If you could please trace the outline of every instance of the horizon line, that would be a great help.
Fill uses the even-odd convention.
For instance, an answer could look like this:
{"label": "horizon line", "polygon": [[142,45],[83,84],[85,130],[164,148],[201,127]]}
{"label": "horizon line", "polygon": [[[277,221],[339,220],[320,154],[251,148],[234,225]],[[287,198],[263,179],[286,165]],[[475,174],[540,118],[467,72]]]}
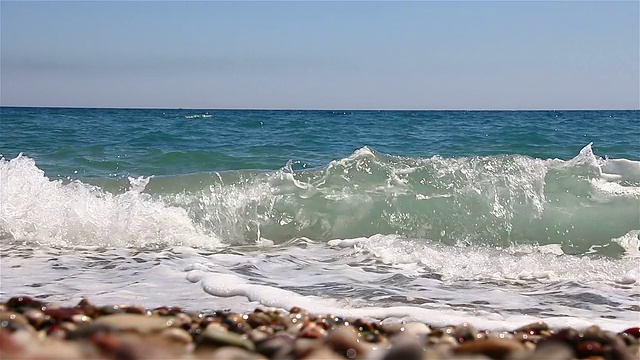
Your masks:
{"label": "horizon line", "polygon": [[205,110],[228,111],[232,110],[239,111],[639,111],[640,107],[636,108],[555,108],[479,108],[433,108],[429,109],[419,108],[408,108],[404,109],[398,108],[306,108],[242,108],[225,107],[217,108],[193,107],[195,108],[185,107],[125,107],[115,106],[111,107],[87,106],[57,106],[39,105],[35,106],[31,105],[0,105],[0,108],[18,108],[65,109],[128,110]]}

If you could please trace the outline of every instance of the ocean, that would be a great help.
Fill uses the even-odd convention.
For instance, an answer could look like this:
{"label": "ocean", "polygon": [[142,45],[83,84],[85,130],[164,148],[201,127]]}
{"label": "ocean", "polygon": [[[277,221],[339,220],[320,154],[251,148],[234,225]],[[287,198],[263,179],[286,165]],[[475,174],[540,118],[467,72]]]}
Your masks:
{"label": "ocean", "polygon": [[313,312],[391,321],[416,320],[439,326],[469,322],[482,329],[510,329],[542,319],[553,327],[598,325],[616,332],[640,323],[640,111],[347,111],[29,108],[1,107],[0,112],[0,301],[15,295],[30,295],[44,300],[74,305],[84,296],[96,304],[134,303],[149,307],[172,305],[190,309],[246,311],[259,307],[306,308]]}

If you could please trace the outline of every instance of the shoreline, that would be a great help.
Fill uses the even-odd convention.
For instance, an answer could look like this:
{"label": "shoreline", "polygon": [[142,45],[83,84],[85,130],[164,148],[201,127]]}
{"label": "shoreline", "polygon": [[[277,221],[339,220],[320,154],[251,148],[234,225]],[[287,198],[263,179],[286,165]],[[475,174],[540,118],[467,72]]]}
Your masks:
{"label": "shoreline", "polygon": [[633,327],[617,333],[594,326],[582,328],[553,328],[543,322],[536,322],[508,331],[487,331],[475,328],[472,323],[466,323],[438,326],[422,322],[408,322],[386,323],[358,318],[345,318],[327,314],[315,315],[312,309],[300,309],[259,308],[250,312],[238,313],[222,311],[187,311],[177,307],[166,306],[150,309],[137,305],[97,305],[85,299],[70,308],[24,296],[15,296],[0,304],[0,359],[155,359],[160,358],[183,359],[345,359],[494,359],[514,360],[535,359],[640,359],[640,328]]}

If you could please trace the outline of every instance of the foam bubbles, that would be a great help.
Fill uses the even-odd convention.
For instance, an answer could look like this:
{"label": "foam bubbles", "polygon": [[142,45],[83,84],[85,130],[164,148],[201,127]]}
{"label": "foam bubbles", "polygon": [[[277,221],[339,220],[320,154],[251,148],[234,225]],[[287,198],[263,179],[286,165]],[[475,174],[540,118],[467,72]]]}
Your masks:
{"label": "foam bubbles", "polygon": [[145,178],[131,179],[131,191],[116,195],[104,191],[98,187],[75,181],[51,180],[45,176],[43,171],[37,168],[34,161],[27,157],[20,156],[10,160],[0,159],[1,196],[0,227],[14,239],[58,246],[96,245],[111,246],[148,246],[172,244],[185,244],[209,246],[217,246],[218,240],[200,231],[183,208],[168,206],[161,201],[153,199],[150,195],[142,193],[149,179]]}

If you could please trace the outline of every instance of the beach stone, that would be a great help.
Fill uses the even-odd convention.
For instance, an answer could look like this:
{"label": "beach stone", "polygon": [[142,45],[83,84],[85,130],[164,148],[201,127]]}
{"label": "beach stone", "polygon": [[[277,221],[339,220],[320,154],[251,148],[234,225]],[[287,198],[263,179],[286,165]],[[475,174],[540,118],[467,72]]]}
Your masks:
{"label": "beach stone", "polygon": [[126,331],[135,331],[141,334],[156,332],[159,332],[169,327],[176,326],[175,318],[171,317],[147,316],[146,315],[128,314],[123,313],[99,317],[93,323],[97,325],[105,325],[115,330]]}
{"label": "beach stone", "polygon": [[635,337],[636,338],[640,338],[640,328],[638,327],[631,327],[633,328],[629,328],[621,332],[624,334],[630,335]]}
{"label": "beach stone", "polygon": [[[266,339],[255,344],[256,351],[270,358],[283,358],[289,354],[293,351],[293,346],[295,338],[291,333],[282,332],[274,335]],[[278,356],[274,355],[278,354]]]}
{"label": "beach stone", "polygon": [[395,323],[389,323],[385,324],[380,325],[380,331],[388,336],[392,336],[400,333],[405,331],[405,324]]}
{"label": "beach stone", "polygon": [[240,334],[244,334],[252,328],[245,320],[243,315],[233,313],[235,314],[230,314],[222,319],[222,324],[226,325],[229,330]]}
{"label": "beach stone", "polygon": [[204,359],[229,360],[257,360],[268,359],[260,354],[248,351],[248,350],[236,347],[222,347],[210,352],[200,351],[195,355]]}
{"label": "beach stone", "polygon": [[124,311],[126,313],[132,314],[147,315],[152,315],[152,312],[143,307],[139,305],[130,305],[132,306],[128,306],[124,307],[120,306],[120,309]]}
{"label": "beach stone", "polygon": [[31,359],[66,360],[77,359],[86,359],[87,357],[82,351],[78,344],[74,343],[48,339],[41,342],[31,343],[28,348],[25,355],[26,355]]}
{"label": "beach stone", "polygon": [[220,323],[214,322],[212,323],[210,323],[206,326],[205,331],[216,332],[228,332],[228,329]]}
{"label": "beach stone", "polygon": [[197,341],[197,347],[208,346],[218,347],[231,346],[241,348],[251,351],[255,351],[255,345],[248,339],[244,336],[233,332],[227,332],[212,331],[207,328],[200,336]]}
{"label": "beach stone", "polygon": [[[294,342],[293,347],[293,354],[295,358],[303,358],[316,349],[323,346],[322,341],[317,339],[305,338],[299,338]],[[282,354],[285,355],[287,354]]]}
{"label": "beach stone", "polygon": [[42,325],[46,322],[48,322],[48,320],[45,314],[39,309],[29,309],[23,313],[24,317],[28,319],[29,323],[36,329],[39,329],[41,325]]}
{"label": "beach stone", "polygon": [[21,330],[25,330],[34,331],[34,329],[31,325],[28,319],[23,315],[16,312],[9,311],[5,312],[0,312],[0,329],[11,331]]}
{"label": "beach stone", "polygon": [[639,359],[640,359],[640,345],[633,345],[628,348],[628,352],[633,356],[634,356]]}
{"label": "beach stone", "polygon": [[404,329],[403,333],[419,337],[423,337],[430,334],[432,332],[430,327],[423,323],[417,322],[411,322],[404,325]]}
{"label": "beach stone", "polygon": [[538,322],[532,323],[519,328],[514,331],[517,332],[521,332],[526,333],[530,335],[539,335],[544,331],[548,331],[549,329],[548,325],[544,322],[540,321]]}
{"label": "beach stone", "polygon": [[323,338],[327,336],[327,332],[323,327],[319,326],[314,322],[308,321],[303,325],[298,334],[298,338],[310,338],[314,339]]}
{"label": "beach stone", "polygon": [[367,348],[358,341],[358,332],[351,326],[344,326],[344,325],[336,328],[329,332],[329,333],[325,339],[325,343],[337,353],[348,358],[353,358],[357,356],[361,357],[367,352]]}
{"label": "beach stone", "polygon": [[46,309],[45,303],[39,300],[34,299],[28,296],[19,296],[17,297],[13,297],[8,300],[5,304],[7,307],[12,308],[17,310],[24,309],[38,309],[42,310]]}
{"label": "beach stone", "polygon": [[259,329],[253,329],[249,331],[246,334],[250,340],[255,343],[265,340],[271,335]]}
{"label": "beach stone", "polygon": [[250,314],[249,314],[246,320],[248,324],[254,328],[267,325],[271,322],[271,318],[266,314],[263,312],[254,312]]}
{"label": "beach stone", "polygon": [[602,357],[606,359],[625,360],[636,360],[640,359],[640,349],[636,347],[635,349],[631,348],[627,348],[623,346],[614,346],[610,347],[604,348]]}
{"label": "beach stone", "polygon": [[508,339],[502,339],[489,338],[481,340],[464,342],[452,350],[456,354],[482,354],[494,359],[505,359],[510,353],[525,350],[525,346],[516,340]]}
{"label": "beach stone", "polygon": [[317,360],[315,359],[332,360],[344,360],[345,358],[341,356],[329,348],[325,346],[316,349],[311,352],[301,359]]}
{"label": "beach stone", "polygon": [[471,341],[477,339],[477,331],[474,327],[467,323],[464,323],[459,326],[453,331],[452,336],[460,343],[467,341]]}
{"label": "beach stone", "polygon": [[123,314],[124,310],[119,307],[121,306],[117,305],[105,305],[107,306],[98,307],[96,316],[104,316],[118,314]]}
{"label": "beach stone", "polygon": [[73,308],[52,308],[50,307],[44,310],[44,314],[48,316],[57,321],[72,321],[72,317],[76,315],[83,315],[83,310],[77,307]]}
{"label": "beach stone", "polygon": [[385,360],[421,360],[424,356],[426,351],[425,350],[421,343],[415,335],[407,333],[393,337],[392,342],[393,346],[388,350],[382,359]]}
{"label": "beach stone", "polygon": [[570,328],[564,328],[552,335],[547,338],[542,340],[541,343],[549,341],[556,341],[563,342],[573,347],[575,345],[580,334],[577,330]]}
{"label": "beach stone", "polygon": [[599,342],[592,340],[584,341],[580,343],[576,347],[576,351],[579,357],[584,358],[591,356],[598,356],[602,354],[602,346]]}
{"label": "beach stone", "polygon": [[[516,356],[511,356],[507,359],[512,360],[537,360],[541,359],[556,360],[570,360],[574,358],[574,353],[573,349],[566,344],[562,342],[552,341],[554,342],[548,342],[542,345],[536,347],[535,351],[522,354],[525,355],[520,357]],[[512,355],[517,355],[520,353],[512,353]]]}
{"label": "beach stone", "polygon": [[162,338],[178,344],[187,345],[193,342],[192,336],[185,330],[181,328],[168,328],[159,333]]}

